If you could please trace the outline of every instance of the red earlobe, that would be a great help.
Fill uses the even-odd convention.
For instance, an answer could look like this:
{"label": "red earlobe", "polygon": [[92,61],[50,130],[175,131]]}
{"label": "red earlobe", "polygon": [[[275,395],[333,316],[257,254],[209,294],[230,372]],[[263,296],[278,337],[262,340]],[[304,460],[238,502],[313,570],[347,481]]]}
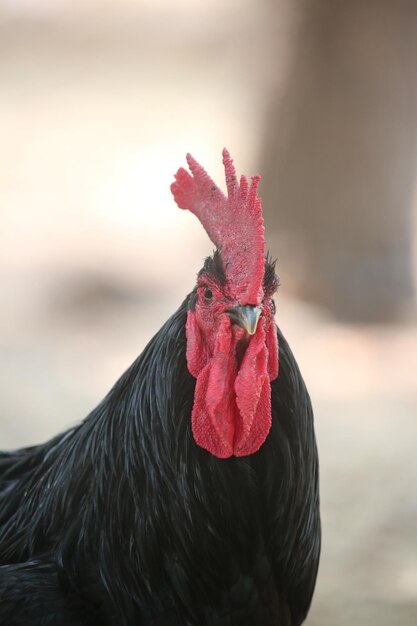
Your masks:
{"label": "red earlobe", "polygon": [[266,343],[268,354],[268,368],[269,380],[271,381],[275,380],[278,376],[279,370],[279,358],[278,356],[279,350],[277,334],[277,328],[275,323],[276,322],[272,320],[266,332]]}
{"label": "red earlobe", "polygon": [[186,327],[186,336],[187,340],[186,355],[187,363],[189,372],[196,378],[204,368],[210,360],[210,356],[208,348],[193,311],[189,311],[187,316]]}

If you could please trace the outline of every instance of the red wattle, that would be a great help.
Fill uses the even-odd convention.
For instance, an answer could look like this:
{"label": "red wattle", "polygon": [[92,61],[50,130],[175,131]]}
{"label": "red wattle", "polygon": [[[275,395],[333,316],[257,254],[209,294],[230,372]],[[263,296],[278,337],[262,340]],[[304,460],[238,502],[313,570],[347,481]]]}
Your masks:
{"label": "red wattle", "polygon": [[[255,335],[251,337],[239,369],[237,365],[236,352],[237,344],[244,334],[243,330],[232,325],[228,316],[224,315],[219,326],[212,355],[204,341],[193,312],[189,311],[186,328],[187,336],[187,359],[189,371],[197,378],[196,383],[192,416],[192,431],[196,443],[217,457],[244,456],[256,452],[264,442],[269,432],[271,424],[271,393],[270,386],[271,374],[275,374],[277,357],[271,359],[268,343],[271,337],[271,326],[276,335],[275,324],[272,323],[265,333],[265,319],[261,318]],[[276,347],[276,340],[271,347]]]}
{"label": "red wattle", "polygon": [[269,377],[267,368],[268,360],[268,352],[265,342],[265,319],[261,318],[256,333],[251,339],[246,351],[239,371],[235,381],[236,402],[238,409],[234,446],[234,456],[241,456],[250,454],[258,450],[268,435],[271,424],[270,392]]}
{"label": "red wattle", "polygon": [[[219,458],[226,458],[233,455],[233,444],[236,414],[237,410],[233,390],[233,386],[236,375],[236,369],[235,348],[230,327],[230,321],[225,315],[219,329],[213,356],[197,376],[192,417],[192,429],[196,443]],[[188,316],[193,316],[191,311]]]}

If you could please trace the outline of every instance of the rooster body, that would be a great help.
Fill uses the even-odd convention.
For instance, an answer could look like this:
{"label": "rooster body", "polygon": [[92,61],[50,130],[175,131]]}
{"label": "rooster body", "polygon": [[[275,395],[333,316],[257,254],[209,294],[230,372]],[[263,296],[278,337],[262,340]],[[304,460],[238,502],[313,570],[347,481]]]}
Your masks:
{"label": "rooster body", "polygon": [[[221,314],[199,320],[226,279],[220,254],[206,260],[196,286],[100,404],[83,423],[44,444],[0,455],[0,623],[9,626],[157,625],[176,626],[298,626],[306,617],[314,589],[320,550],[320,530],[317,456],[310,399],[290,348],[261,304],[240,304]],[[246,392],[237,378],[254,360],[262,378],[249,425],[238,423]],[[216,354],[209,354],[209,341],[198,365],[194,360],[199,353],[190,339],[199,331],[203,344],[205,324],[210,328],[220,318],[224,341]],[[219,353],[224,365],[232,351],[236,356],[235,378],[236,404],[217,375]],[[266,305],[277,283],[273,265],[267,261],[257,289]],[[218,404],[237,421],[217,428]],[[269,427],[256,427],[258,416],[270,403]],[[274,376],[275,361],[267,355],[279,341],[279,377]],[[211,435],[198,430],[212,419]],[[236,321],[237,314],[245,316],[245,333]],[[262,336],[256,340],[255,306]],[[228,381],[229,370],[221,370]],[[246,451],[253,444],[254,454]]]}

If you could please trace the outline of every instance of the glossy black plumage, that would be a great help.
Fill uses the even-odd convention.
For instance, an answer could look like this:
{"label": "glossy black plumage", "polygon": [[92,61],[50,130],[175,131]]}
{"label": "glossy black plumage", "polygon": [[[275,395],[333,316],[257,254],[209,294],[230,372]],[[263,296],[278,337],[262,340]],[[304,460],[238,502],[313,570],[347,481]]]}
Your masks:
{"label": "glossy black plumage", "polygon": [[221,460],[195,445],[190,423],[195,379],[188,373],[185,357],[185,321],[189,297],[150,342],[102,402],[82,424],[42,445],[0,455],[0,624],[12,626],[61,624],[65,626],[85,625],[122,626],[138,625],[195,626],[297,626],[305,619],[315,584],[320,548],[318,465],[310,400],[291,351],[280,333],[280,375],[272,384],[272,429],[265,443],[256,455]]}

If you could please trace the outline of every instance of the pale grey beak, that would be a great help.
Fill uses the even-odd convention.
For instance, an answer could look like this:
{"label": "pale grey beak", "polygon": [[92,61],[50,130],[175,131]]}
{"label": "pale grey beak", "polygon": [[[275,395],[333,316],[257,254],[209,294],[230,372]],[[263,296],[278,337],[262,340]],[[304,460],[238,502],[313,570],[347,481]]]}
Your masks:
{"label": "pale grey beak", "polygon": [[243,328],[249,335],[253,335],[256,331],[258,322],[261,314],[261,308],[257,306],[246,305],[248,306],[239,306],[226,310],[226,312],[229,316],[233,323],[237,324]]}

